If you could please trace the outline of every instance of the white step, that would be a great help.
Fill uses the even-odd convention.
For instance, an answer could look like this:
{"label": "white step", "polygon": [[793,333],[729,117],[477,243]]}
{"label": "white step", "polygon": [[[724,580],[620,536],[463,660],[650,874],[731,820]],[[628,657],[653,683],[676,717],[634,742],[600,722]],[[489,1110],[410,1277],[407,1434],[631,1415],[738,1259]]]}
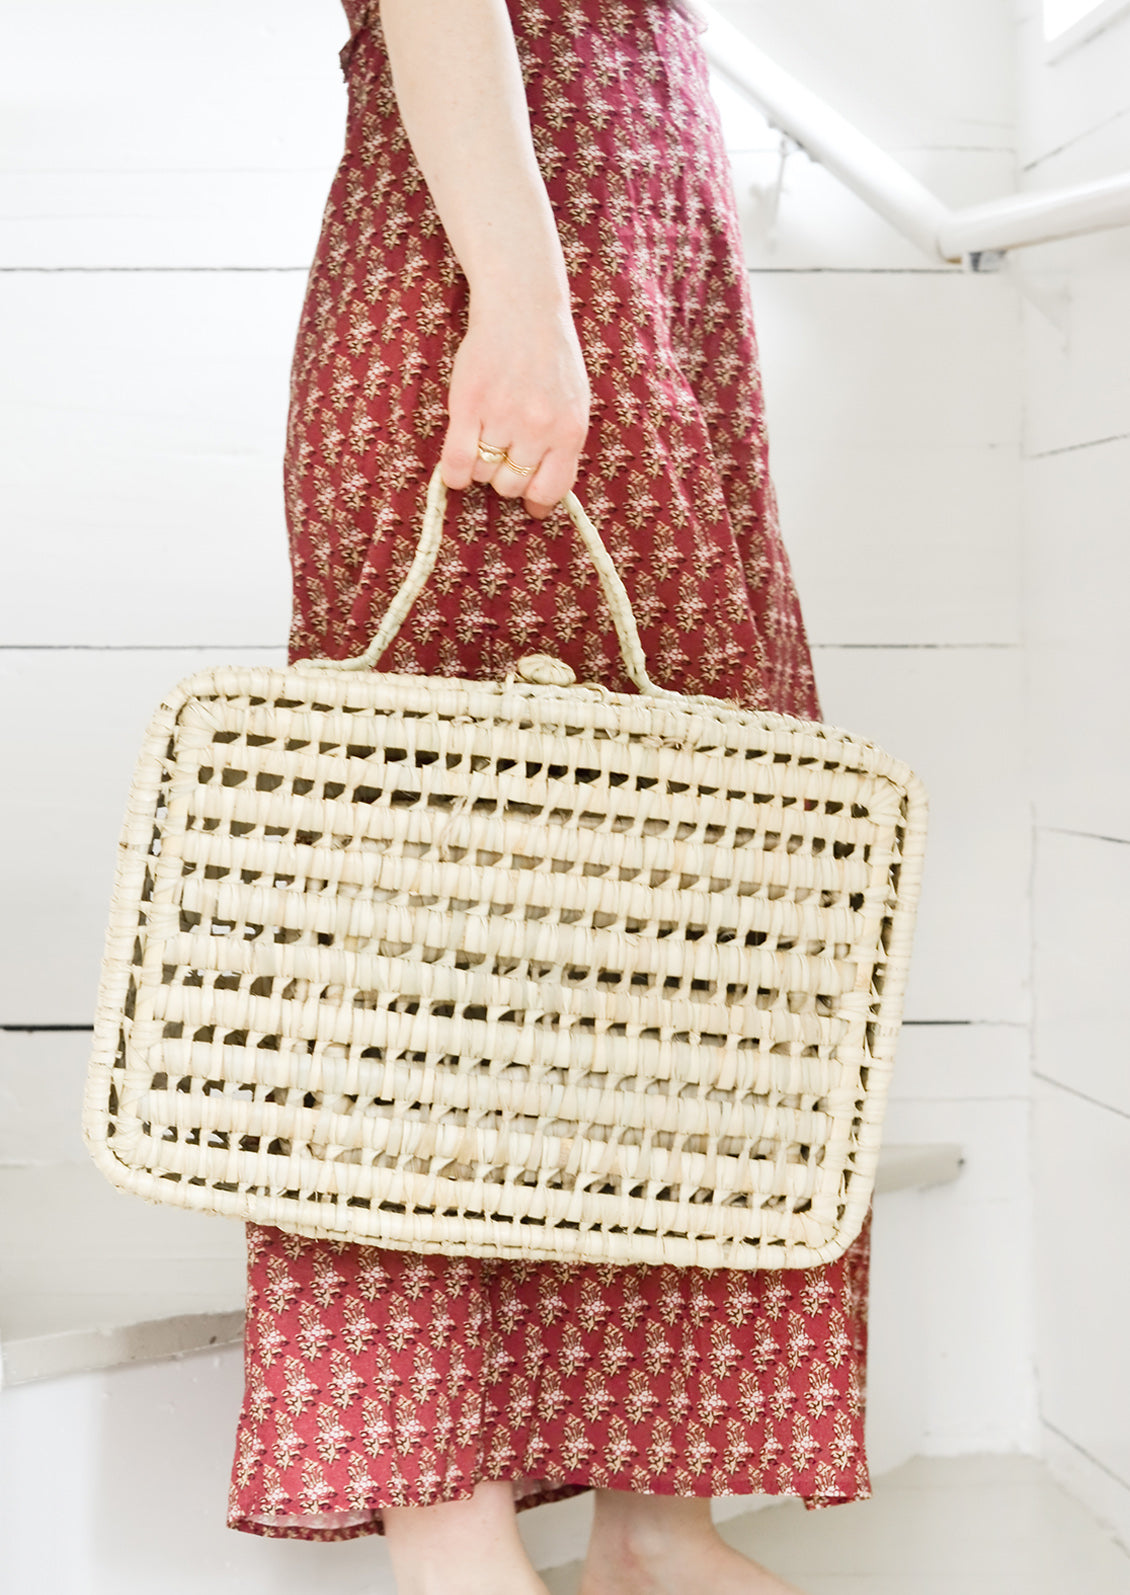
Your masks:
{"label": "white step", "polygon": [[[801,1502],[758,1503],[763,1508],[729,1518],[720,1530],[728,1541],[807,1595],[1063,1595],[1126,1595],[1130,1588],[1130,1556],[1109,1530],[1062,1488],[1035,1457],[998,1455],[948,1458],[918,1458],[874,1481],[874,1498],[848,1507],[807,1514]],[[578,1563],[541,1572],[550,1595],[577,1595],[581,1568]]]}
{"label": "white step", "polygon": [[[244,1226],[231,1220],[148,1202],[113,1188],[91,1161],[0,1168],[0,1358],[5,1386],[72,1373],[170,1357],[239,1342],[242,1335],[245,1280]],[[891,1145],[882,1150],[876,1189],[880,1193],[933,1186],[956,1178],[962,1162],[961,1148],[953,1144]]]}

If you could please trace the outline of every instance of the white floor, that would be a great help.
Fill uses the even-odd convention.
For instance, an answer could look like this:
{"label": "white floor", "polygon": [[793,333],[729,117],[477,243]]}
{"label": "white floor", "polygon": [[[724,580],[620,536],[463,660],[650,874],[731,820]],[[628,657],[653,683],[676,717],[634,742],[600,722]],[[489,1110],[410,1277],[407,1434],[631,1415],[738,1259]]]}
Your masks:
{"label": "white floor", "polygon": [[[809,1595],[1130,1595],[1130,1555],[1034,1459],[1019,1457],[917,1459],[879,1481],[872,1501],[810,1513],[794,1502],[748,1513],[721,1524],[721,1531],[736,1546]],[[576,1595],[579,1569],[574,1565],[542,1575],[553,1595]],[[709,1595],[708,1591],[688,1591],[686,1595]]]}

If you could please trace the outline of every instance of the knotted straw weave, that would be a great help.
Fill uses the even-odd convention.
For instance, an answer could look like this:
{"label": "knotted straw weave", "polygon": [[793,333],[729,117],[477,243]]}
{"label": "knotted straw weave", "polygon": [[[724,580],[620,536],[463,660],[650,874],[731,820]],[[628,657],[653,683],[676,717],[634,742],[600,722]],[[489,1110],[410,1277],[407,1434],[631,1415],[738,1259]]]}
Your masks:
{"label": "knotted straw weave", "polygon": [[833,727],[661,690],[649,681],[628,599],[595,530],[572,494],[565,505],[595,560],[638,695],[576,685],[562,662],[534,655],[503,683],[376,673],[370,666],[389,643],[436,560],[445,496],[436,472],[415,563],[369,649],[353,660],[302,660],[286,668],[213,668],[185,678],[153,714],[134,775],[120,845],[84,1108],[84,1135],[97,1164],[114,1184],[147,1198],[322,1236],[432,1252],[722,1267],[805,1267],[834,1260],[860,1231],[871,1195],[919,887],[927,803],[919,778],[876,746]]}

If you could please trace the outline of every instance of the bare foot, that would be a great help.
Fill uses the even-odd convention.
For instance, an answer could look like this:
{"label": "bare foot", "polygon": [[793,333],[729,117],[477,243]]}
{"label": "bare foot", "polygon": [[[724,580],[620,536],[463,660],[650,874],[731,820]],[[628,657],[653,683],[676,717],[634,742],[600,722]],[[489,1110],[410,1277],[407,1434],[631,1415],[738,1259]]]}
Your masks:
{"label": "bare foot", "polygon": [[619,1541],[614,1545],[597,1542],[595,1535],[586,1558],[579,1595],[803,1595],[794,1586],[789,1585],[730,1546],[712,1529],[683,1537],[680,1544],[646,1549]]}
{"label": "bare foot", "polygon": [[383,1513],[386,1543],[392,1563],[398,1595],[550,1595],[530,1563],[517,1530],[513,1490],[508,1480],[478,1482],[470,1497],[426,1506],[385,1508]]}

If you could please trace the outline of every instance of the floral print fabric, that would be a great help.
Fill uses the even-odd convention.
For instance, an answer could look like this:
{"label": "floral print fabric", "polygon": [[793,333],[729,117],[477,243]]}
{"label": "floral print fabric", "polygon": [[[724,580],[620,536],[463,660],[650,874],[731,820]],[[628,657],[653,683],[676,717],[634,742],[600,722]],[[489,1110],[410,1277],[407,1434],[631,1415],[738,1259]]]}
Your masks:
{"label": "floral print fabric", "polygon": [[[231,1483],[228,1525],[255,1534],[328,1539],[383,1532],[382,1508],[466,1497],[480,1479],[510,1479],[519,1509],[596,1486],[685,1495],[787,1493],[816,1506],[868,1495],[863,1426],[869,1226],[835,1265],[781,1273],[467,1259],[308,1239],[249,1223],[245,1385]],[[805,716],[820,716],[808,645],[777,518],[749,293],[728,167],[693,16],[670,0],[509,0],[537,151],[562,238],[593,397],[593,418],[576,492],[601,529],[633,602],[651,675],[662,685]],[[350,90],[346,148],[331,189],[297,334],[285,461],[286,506],[294,600],[288,656],[346,656],[363,650],[413,555],[427,484],[446,429],[446,385],[467,315],[467,291],[399,119],[374,3],[344,0],[352,33],[341,57]],[[450,495],[440,562],[379,668],[478,677],[502,674],[521,653],[548,651],[613,690],[631,690],[596,578],[562,511],[539,523],[486,487]]]}

